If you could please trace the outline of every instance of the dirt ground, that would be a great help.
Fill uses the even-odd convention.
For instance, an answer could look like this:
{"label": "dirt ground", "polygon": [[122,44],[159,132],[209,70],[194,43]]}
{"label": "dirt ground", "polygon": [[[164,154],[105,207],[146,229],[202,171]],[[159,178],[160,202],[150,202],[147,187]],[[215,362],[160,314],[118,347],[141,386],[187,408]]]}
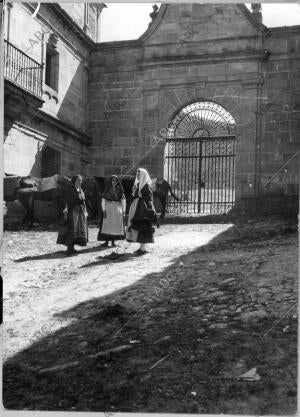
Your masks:
{"label": "dirt ground", "polygon": [[[4,253],[4,406],[9,409],[134,412],[258,414],[294,414],[296,410],[297,384],[298,239],[296,222],[276,218],[254,222],[222,224],[166,224],[156,231],[155,245],[149,245],[149,253],[142,256],[133,255],[138,245],[121,242],[116,250],[100,248],[96,241],[97,227],[90,226],[90,244],[73,257],[63,255],[64,248],[55,244],[56,234],[55,228],[5,232]],[[254,381],[245,380],[238,377],[254,368]]]}

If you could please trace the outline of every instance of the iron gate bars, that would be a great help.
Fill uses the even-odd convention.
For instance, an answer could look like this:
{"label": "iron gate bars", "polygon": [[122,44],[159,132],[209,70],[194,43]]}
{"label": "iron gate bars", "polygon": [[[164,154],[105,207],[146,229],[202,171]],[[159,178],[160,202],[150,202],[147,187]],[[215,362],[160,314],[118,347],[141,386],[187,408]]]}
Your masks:
{"label": "iron gate bars", "polygon": [[179,197],[179,201],[172,199],[168,202],[168,211],[175,214],[182,213],[217,214],[226,213],[233,207],[235,200],[235,136],[220,136],[218,137],[207,137],[177,138],[167,139],[165,157],[165,176],[175,193]]}

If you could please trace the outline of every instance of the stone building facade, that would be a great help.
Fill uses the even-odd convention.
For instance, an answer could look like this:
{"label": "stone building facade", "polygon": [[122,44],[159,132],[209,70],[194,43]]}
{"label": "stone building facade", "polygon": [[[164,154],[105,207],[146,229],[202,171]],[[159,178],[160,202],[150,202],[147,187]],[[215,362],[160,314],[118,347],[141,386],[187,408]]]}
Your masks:
{"label": "stone building facade", "polygon": [[94,175],[123,174],[134,172],[138,165],[146,167],[153,176],[163,176],[166,154],[166,144],[161,134],[170,135],[170,127],[177,114],[191,104],[207,102],[218,106],[231,115],[235,122],[235,166],[234,170],[235,208],[249,209],[287,210],[287,205],[297,210],[299,190],[298,154],[300,147],[299,133],[300,129],[299,86],[300,78],[300,26],[267,29],[261,22],[260,5],[252,5],[252,13],[242,4],[170,4],[162,6],[147,30],[138,40],[122,41],[98,44],[91,54],[89,92],[89,129],[92,139],[92,153],[90,173]]}
{"label": "stone building facade", "polygon": [[[178,140],[178,121],[192,109],[199,119],[191,135],[195,138],[194,149],[189,159],[198,158],[199,166],[193,175],[203,178],[197,180],[198,196],[202,193],[209,199],[207,188],[213,188],[213,181],[225,184],[223,165],[215,170],[213,165],[203,174],[202,162],[208,161],[209,154],[203,156],[204,142],[209,145],[211,118],[201,127],[201,112],[217,118],[216,127],[226,121],[232,137],[232,168],[230,172],[232,207],[246,211],[257,209],[286,212],[298,209],[299,188],[300,110],[300,26],[267,29],[261,22],[261,10],[258,4],[252,4],[252,13],[244,4],[165,4],[151,14],[152,21],[145,33],[137,40],[99,43],[99,16],[104,4],[65,3],[57,4],[42,4],[34,14],[36,4],[24,3],[8,4],[5,25],[5,120],[4,167],[7,174],[46,176],[56,173],[71,175],[76,172],[88,175],[131,174],[140,166],[144,166],[154,178],[171,175],[165,163],[171,159],[171,146],[186,148],[185,138]],[[175,179],[172,185],[183,199],[184,186],[179,187],[183,170],[172,170]],[[224,161],[223,155],[216,155],[214,161]],[[218,136],[219,148],[227,148]],[[186,156],[182,149],[181,164]],[[22,65],[15,64],[17,55]],[[22,69],[34,67],[33,71]]]}
{"label": "stone building facade", "polygon": [[50,176],[54,174],[71,175],[77,171],[86,175],[89,161],[88,146],[91,141],[88,134],[87,103],[89,60],[89,54],[98,38],[99,16],[104,4],[49,4],[41,3],[39,7],[37,3],[8,3],[5,10],[4,39],[5,113],[4,130],[4,173],[25,176],[30,174],[36,176]]}

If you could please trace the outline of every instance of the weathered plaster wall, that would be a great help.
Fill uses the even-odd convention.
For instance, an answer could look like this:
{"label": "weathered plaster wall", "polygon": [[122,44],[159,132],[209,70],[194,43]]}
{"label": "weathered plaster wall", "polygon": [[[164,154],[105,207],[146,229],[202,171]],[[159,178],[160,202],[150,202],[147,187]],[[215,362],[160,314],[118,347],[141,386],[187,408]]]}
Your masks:
{"label": "weathered plaster wall", "polygon": [[88,44],[75,33],[71,26],[67,25],[61,16],[55,12],[51,5],[41,4],[37,17],[32,17],[33,10],[23,4],[13,3],[6,18],[5,37],[11,43],[39,63],[45,62],[45,46],[51,33],[57,36],[57,51],[59,55],[59,64],[58,87],[57,92],[43,83],[43,96],[44,103],[40,109],[30,108],[28,97],[21,102],[21,100],[16,101],[14,93],[5,98],[5,127],[4,164],[5,172],[18,175],[41,175],[41,168],[40,155],[42,147],[47,144],[60,152],[60,174],[71,175],[77,172],[86,174],[87,166],[87,150],[88,138],[86,134],[87,128],[87,96],[89,53],[92,43]]}

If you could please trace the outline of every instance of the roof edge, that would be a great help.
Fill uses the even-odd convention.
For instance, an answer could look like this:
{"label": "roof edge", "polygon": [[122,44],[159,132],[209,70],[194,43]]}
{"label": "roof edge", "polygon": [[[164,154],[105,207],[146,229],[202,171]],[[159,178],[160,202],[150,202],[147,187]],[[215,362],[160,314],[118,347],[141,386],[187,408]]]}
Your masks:
{"label": "roof edge", "polygon": [[250,11],[246,6],[244,3],[237,3],[236,5],[245,16],[248,20],[251,23],[262,32],[264,32],[268,31],[268,28],[264,24],[260,22],[254,17]]}
{"label": "roof edge", "polygon": [[150,24],[146,31],[137,39],[142,42],[143,42],[147,40],[153,33],[155,33],[159,26],[165,14],[168,7],[168,4],[162,4],[156,17]]}
{"label": "roof edge", "polygon": [[106,49],[110,49],[123,47],[126,48],[135,47],[139,47],[143,46],[143,43],[138,39],[131,39],[127,40],[121,40],[115,41],[99,42],[95,43],[94,51],[96,51]]}
{"label": "roof edge", "polygon": [[294,25],[292,26],[281,26],[268,28],[268,34],[271,36],[276,34],[293,33],[300,33],[300,25]]}

